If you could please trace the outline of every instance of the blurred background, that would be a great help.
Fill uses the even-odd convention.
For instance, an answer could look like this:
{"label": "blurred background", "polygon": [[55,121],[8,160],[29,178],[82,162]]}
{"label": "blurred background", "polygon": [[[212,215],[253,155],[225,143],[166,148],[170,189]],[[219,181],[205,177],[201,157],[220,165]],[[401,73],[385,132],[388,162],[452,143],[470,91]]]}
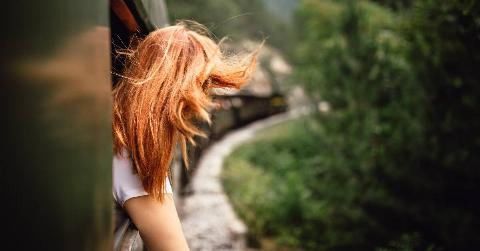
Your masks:
{"label": "blurred background", "polygon": [[474,0],[158,0],[45,0],[3,2],[0,15],[1,35],[0,79],[4,87],[1,94],[3,145],[1,160],[2,227],[8,231],[1,249],[21,250],[121,250],[133,237],[127,233],[113,233],[111,186],[111,91],[125,63],[116,50],[128,47],[132,37],[142,37],[154,30],[181,20],[193,20],[205,25],[217,41],[225,37],[222,47],[231,54],[251,52],[266,40],[259,56],[257,70],[247,86],[239,91],[216,92],[212,94],[219,106],[213,113],[213,126],[202,125],[209,135],[209,139],[198,139],[198,147],[189,149],[191,166],[187,171],[177,157],[172,166],[171,173],[177,207],[191,250],[368,251],[480,251],[480,127],[480,2]]}
{"label": "blurred background", "polygon": [[[227,43],[240,49],[249,48],[266,39],[257,73],[243,93],[258,97],[275,93],[285,98],[288,111],[309,106],[307,115],[296,117],[255,132],[255,136],[235,149],[225,160],[220,177],[225,191],[236,213],[248,228],[247,239],[249,248],[268,250],[480,250],[480,205],[478,200],[480,181],[480,115],[479,111],[480,77],[480,5],[478,1],[436,0],[357,0],[309,0],[189,1],[167,0],[169,18],[172,23],[180,19],[195,20],[205,25],[219,38],[228,37]],[[224,120],[219,115],[214,127]]]}

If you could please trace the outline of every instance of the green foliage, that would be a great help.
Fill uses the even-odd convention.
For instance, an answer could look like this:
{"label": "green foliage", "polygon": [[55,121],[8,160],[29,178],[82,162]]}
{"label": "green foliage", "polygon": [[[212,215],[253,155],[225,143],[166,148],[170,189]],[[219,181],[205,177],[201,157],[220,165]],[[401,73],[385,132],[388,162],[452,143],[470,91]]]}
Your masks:
{"label": "green foliage", "polygon": [[383,248],[377,248],[376,251],[413,251],[420,250],[429,251],[433,251],[435,247],[432,245],[424,249],[420,249],[421,243],[421,238],[419,234],[418,233],[415,233],[411,234],[405,234],[400,237],[399,240],[391,241],[388,246],[389,247]]}
{"label": "green foliage", "polygon": [[372,0],[372,1],[380,4],[391,8],[395,10],[403,10],[406,8],[411,7],[412,3],[415,0]]}
{"label": "green foliage", "polygon": [[[355,194],[356,180],[346,173],[333,173],[330,168],[328,155],[336,152],[326,144],[320,146],[318,137],[323,129],[312,119],[308,118],[292,122],[275,128],[269,129],[251,143],[243,145],[227,158],[223,174],[224,186],[236,210],[249,227],[250,240],[258,245],[262,239],[272,236],[276,238],[278,245],[300,247],[309,250],[321,250],[330,248],[331,243],[342,242],[347,242],[351,239],[360,239],[355,236],[362,235],[362,231],[352,231],[348,233],[349,222],[353,220],[357,222],[369,222],[352,204],[355,203],[349,194]],[[335,234],[337,228],[343,228],[346,232],[341,236]],[[336,179],[344,179],[344,184],[338,183]],[[326,155],[317,155],[320,150]]]}
{"label": "green foliage", "polygon": [[281,243],[309,250],[476,250],[480,248],[480,239],[476,236],[480,229],[480,204],[475,200],[480,191],[480,109],[480,74],[478,70],[480,63],[480,2],[471,0],[429,0],[407,1],[410,9],[390,8],[392,1],[328,1],[303,0],[296,16],[299,43],[296,47],[295,79],[302,83],[314,102],[325,101],[331,105],[331,111],[315,115],[315,119],[300,120],[282,128],[270,131],[253,143],[240,147],[228,160],[225,175],[225,187],[238,211],[252,229],[252,240],[273,236]]}
{"label": "green foliage", "polygon": [[[412,218],[412,225],[423,233],[425,237],[449,250],[470,250],[480,248],[480,241],[474,233],[480,231],[480,205],[471,198],[478,197],[480,180],[480,158],[478,154],[480,147],[480,116],[479,103],[480,91],[478,66],[480,65],[480,47],[478,47],[480,30],[480,3],[476,1],[439,1],[428,0],[416,2],[406,35],[411,42],[410,60],[419,84],[426,94],[426,100],[421,108],[425,113],[425,119],[422,125],[424,132],[422,150],[412,166],[405,169],[387,183],[389,189],[406,191],[396,196],[401,204],[412,205],[405,215]],[[397,182],[403,180],[408,181],[412,173],[419,177],[418,182]],[[422,218],[418,215],[428,215]]]}
{"label": "green foliage", "polygon": [[[480,245],[478,239],[474,233],[478,232],[480,223],[476,216],[480,211],[478,203],[471,201],[479,192],[480,177],[478,152],[480,144],[479,126],[480,120],[478,106],[480,90],[478,68],[480,61],[479,37],[480,25],[479,4],[474,1],[441,1],[435,0],[415,1],[411,10],[401,16],[375,4],[365,1],[307,1],[302,2],[298,19],[301,27],[305,27],[297,53],[296,77],[303,83],[314,100],[326,100],[332,105],[332,111],[328,114],[319,116],[325,131],[322,141],[330,142],[339,151],[330,165],[337,166],[331,170],[345,169],[358,180],[358,194],[354,194],[358,209],[367,215],[378,229],[372,228],[368,233],[370,245],[383,245],[389,240],[399,239],[403,233],[416,232],[422,237],[418,249],[426,249],[431,242],[448,250],[469,250]],[[334,250],[342,250],[343,242],[334,244]],[[338,236],[345,234],[341,229],[337,229]]]}

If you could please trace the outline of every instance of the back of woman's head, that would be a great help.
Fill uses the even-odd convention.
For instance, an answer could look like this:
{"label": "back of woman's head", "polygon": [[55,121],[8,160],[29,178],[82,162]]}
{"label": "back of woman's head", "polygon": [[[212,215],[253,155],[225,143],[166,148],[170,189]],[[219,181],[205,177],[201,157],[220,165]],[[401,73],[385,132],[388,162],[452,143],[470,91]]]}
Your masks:
{"label": "back of woman's head", "polygon": [[113,92],[113,121],[114,153],[119,154],[122,148],[126,148],[130,153],[133,163],[146,191],[154,197],[161,200],[165,183],[165,179],[177,142],[180,143],[184,160],[187,164],[186,142],[194,143],[194,136],[205,136],[195,124],[194,120],[210,122],[210,117],[208,111],[212,104],[208,91],[212,88],[239,88],[246,82],[254,69],[257,51],[245,57],[231,56],[229,57],[222,52],[218,44],[208,37],[189,29],[183,23],[160,29],[151,33],[126,53],[126,68]]}

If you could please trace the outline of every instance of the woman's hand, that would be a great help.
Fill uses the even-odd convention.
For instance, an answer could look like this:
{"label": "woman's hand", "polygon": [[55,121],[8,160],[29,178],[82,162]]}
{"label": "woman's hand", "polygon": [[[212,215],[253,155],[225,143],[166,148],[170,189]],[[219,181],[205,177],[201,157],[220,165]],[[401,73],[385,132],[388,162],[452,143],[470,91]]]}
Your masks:
{"label": "woman's hand", "polygon": [[132,221],[138,229],[143,240],[149,251],[189,251],[187,243],[183,234],[181,225],[175,206],[172,194],[169,193],[165,195],[163,202],[159,202],[148,196],[142,196],[129,199],[125,202],[124,207]]}

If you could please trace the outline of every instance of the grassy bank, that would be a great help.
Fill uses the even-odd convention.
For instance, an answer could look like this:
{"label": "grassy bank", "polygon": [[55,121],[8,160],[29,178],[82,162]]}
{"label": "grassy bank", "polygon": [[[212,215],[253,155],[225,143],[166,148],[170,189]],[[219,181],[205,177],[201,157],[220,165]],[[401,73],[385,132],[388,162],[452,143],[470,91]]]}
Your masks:
{"label": "grassy bank", "polygon": [[313,192],[318,183],[315,179],[317,172],[321,171],[319,157],[317,151],[318,145],[314,136],[320,128],[308,118],[304,118],[275,126],[259,133],[258,137],[236,149],[226,160],[225,168],[222,174],[224,187],[236,211],[248,226],[250,244],[259,247],[262,243],[264,249],[273,248],[277,250],[282,246],[291,248],[298,247],[314,248],[318,246],[315,240],[317,218],[322,215],[323,202],[314,198]]}
{"label": "grassy bank", "polygon": [[263,250],[383,250],[393,251],[435,250],[421,247],[422,239],[416,232],[397,234],[398,230],[390,225],[392,216],[378,213],[372,205],[390,203],[388,191],[383,187],[370,182],[366,183],[361,181],[372,179],[373,175],[369,174],[364,178],[355,167],[357,161],[341,151],[339,139],[335,137],[327,137],[325,128],[321,120],[306,117],[269,128],[261,132],[252,140],[234,150],[226,160],[222,176],[223,185],[236,212],[248,226],[249,246],[259,247]]}

